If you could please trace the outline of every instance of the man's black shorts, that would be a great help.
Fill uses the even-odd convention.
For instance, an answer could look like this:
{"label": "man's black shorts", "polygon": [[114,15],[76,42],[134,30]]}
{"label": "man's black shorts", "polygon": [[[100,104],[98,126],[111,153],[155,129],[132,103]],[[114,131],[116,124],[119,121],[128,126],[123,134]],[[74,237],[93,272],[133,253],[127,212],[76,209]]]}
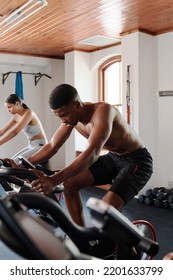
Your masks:
{"label": "man's black shorts", "polygon": [[119,155],[109,152],[105,155],[99,157],[98,159],[89,169],[92,174],[94,178],[94,185],[98,185],[111,184],[110,191],[111,191],[119,195],[124,201],[126,203],[132,199],[146,184],[150,178],[153,172],[153,162],[152,158],[150,154],[146,148],[142,148],[130,153],[123,155]]}

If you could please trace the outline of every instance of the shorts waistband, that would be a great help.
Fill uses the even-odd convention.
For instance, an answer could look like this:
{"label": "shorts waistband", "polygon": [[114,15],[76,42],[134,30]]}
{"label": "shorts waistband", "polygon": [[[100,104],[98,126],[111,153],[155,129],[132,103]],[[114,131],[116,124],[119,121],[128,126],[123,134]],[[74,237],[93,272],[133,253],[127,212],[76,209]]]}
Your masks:
{"label": "shorts waistband", "polygon": [[139,154],[143,152],[147,152],[148,154],[148,151],[146,147],[145,147],[138,149],[132,152],[120,155],[116,153],[110,152],[111,155],[114,155],[118,157],[127,157]]}

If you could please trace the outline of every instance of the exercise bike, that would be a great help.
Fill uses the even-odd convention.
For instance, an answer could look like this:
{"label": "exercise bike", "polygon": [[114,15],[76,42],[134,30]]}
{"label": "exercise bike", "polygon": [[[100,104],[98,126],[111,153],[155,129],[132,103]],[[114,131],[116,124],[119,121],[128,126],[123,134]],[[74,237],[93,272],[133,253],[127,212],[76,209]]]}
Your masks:
{"label": "exercise bike", "polygon": [[60,237],[55,234],[54,229],[38,216],[31,215],[22,204],[18,203],[14,200],[8,199],[5,197],[0,200],[0,237],[5,244],[12,250],[19,255],[24,259],[31,260],[83,260],[96,259],[93,257],[88,255],[82,254],[74,243],[70,240],[64,240]]}
{"label": "exercise bike", "polygon": [[[19,157],[20,161],[25,171],[24,170],[22,174],[21,175],[20,168],[13,168],[6,160],[2,159],[0,159],[0,168],[3,169],[1,172],[0,181],[0,197],[3,197],[10,194],[15,193],[26,192],[31,191],[31,187],[30,182],[37,178],[37,174],[29,172],[28,173],[29,169],[38,169],[42,171],[48,175],[52,175],[55,171],[51,171],[45,168],[45,166],[39,165],[33,166],[28,160],[23,157]],[[57,223],[44,211],[39,209],[33,209],[33,211],[43,219],[55,227],[58,227]],[[60,201],[61,195],[64,189],[63,185],[58,185],[53,192],[48,195],[58,203],[60,203]],[[12,171],[12,175],[20,175],[18,179],[16,176],[11,177],[11,173]],[[27,180],[22,180],[19,178],[25,179]],[[5,176],[7,172],[8,176]]]}
{"label": "exercise bike", "polygon": [[[49,176],[54,174],[54,173],[58,171],[59,170],[52,171],[48,169],[43,165],[42,164],[38,164],[34,165],[28,161],[25,157],[21,156],[18,157],[18,158],[23,168],[28,169],[35,169],[39,170],[43,172],[47,175]],[[51,193],[56,194],[58,194],[58,201],[60,201],[61,193],[63,192],[64,188],[62,184],[57,186],[56,186],[55,190]],[[1,159],[0,160],[0,168],[12,168],[11,164],[6,161],[7,160]],[[5,190],[10,191],[12,190],[10,186],[7,183],[5,179],[5,182],[1,179],[0,183],[4,183],[3,186]],[[34,174],[31,175],[26,179],[33,180],[38,176],[34,176]],[[24,185],[22,190],[21,188],[22,193],[24,190]],[[26,189],[27,190],[28,190],[28,186],[26,187],[25,185]],[[24,173],[23,175],[25,176]],[[29,188],[30,190],[30,187]]]}
{"label": "exercise bike", "polygon": [[[90,209],[91,217],[93,221],[93,227],[89,228],[84,228],[77,225],[65,214],[61,206],[49,197],[33,192],[28,192],[24,193],[21,193],[9,195],[1,199],[0,204],[0,208],[2,208],[12,216],[14,226],[9,226],[8,221],[2,215],[3,211],[0,211],[1,219],[1,226],[8,228],[9,234],[3,234],[4,230],[0,230],[0,236],[7,245],[25,258],[30,257],[24,253],[27,251],[25,249],[21,250],[20,245],[22,243],[22,249],[26,247],[25,241],[18,242],[18,247],[14,247],[14,237],[18,239],[22,239],[21,234],[19,236],[15,231],[15,224],[23,230],[29,239],[33,240],[31,227],[28,228],[25,223],[23,224],[20,219],[15,218],[24,214],[24,218],[35,219],[28,211],[28,209],[35,208],[41,209],[48,213],[57,223],[62,230],[75,245],[82,254],[104,259],[131,259],[131,250],[133,246],[140,252],[145,252],[149,259],[157,254],[159,247],[157,242],[145,236],[145,235],[137,226],[132,223],[113,207],[103,202],[103,201],[92,198],[88,200],[87,207]],[[28,173],[34,173],[30,170],[19,169],[11,168],[6,168],[0,169],[0,177],[8,179],[10,176],[10,182],[14,181],[17,185],[17,180],[19,180],[21,185],[22,178],[18,179],[16,176],[22,177],[25,176],[34,176]],[[89,246],[89,242],[94,240],[99,242],[94,246]],[[36,223],[40,223],[40,218],[36,216],[37,220]],[[34,259],[43,258],[36,255],[35,255]],[[50,233],[56,236],[56,230]],[[38,247],[37,240],[36,241],[35,246]],[[10,240],[6,237],[10,236]]]}

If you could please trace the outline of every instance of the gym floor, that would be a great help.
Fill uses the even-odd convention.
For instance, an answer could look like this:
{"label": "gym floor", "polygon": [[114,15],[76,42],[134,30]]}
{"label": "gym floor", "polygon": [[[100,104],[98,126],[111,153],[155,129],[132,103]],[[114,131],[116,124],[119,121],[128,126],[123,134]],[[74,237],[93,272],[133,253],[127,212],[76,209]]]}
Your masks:
{"label": "gym floor", "polygon": [[[157,208],[143,204],[139,203],[136,198],[129,203],[124,208],[122,213],[132,221],[138,219],[143,219],[151,222],[154,227],[156,231],[157,236],[157,240],[160,246],[159,252],[153,259],[157,260],[161,260],[166,253],[172,251],[173,253],[173,242],[172,238],[173,226],[173,209],[169,209]],[[100,199],[104,195],[105,191],[101,189],[94,187],[89,187],[82,190],[81,194],[83,199],[84,205],[84,213],[87,225],[90,226],[91,222],[89,210],[85,206],[85,205],[89,197],[96,197]],[[0,243],[0,260],[18,260],[22,259],[22,258],[9,249],[1,240]],[[64,207],[64,211],[67,212],[64,203],[62,196],[61,201],[62,207]]]}
{"label": "gym floor", "polygon": [[[160,248],[158,254],[152,259],[158,260],[162,260],[164,255],[169,252],[173,251],[173,237],[172,239],[173,233],[173,209],[169,209],[157,208],[153,206],[149,206],[144,204],[139,203],[135,197],[134,199],[125,206],[123,210],[123,214],[131,220],[131,221],[139,219],[142,219],[146,220],[151,223],[154,227],[156,231],[157,238],[157,242],[159,243]],[[94,196],[92,197],[102,198],[105,192],[104,190],[94,187],[89,187],[84,189],[83,189],[81,193],[85,205],[89,197]],[[85,207],[84,209],[84,213],[86,220],[87,225],[90,225],[91,222],[89,210]],[[62,202],[63,204],[63,199]]]}

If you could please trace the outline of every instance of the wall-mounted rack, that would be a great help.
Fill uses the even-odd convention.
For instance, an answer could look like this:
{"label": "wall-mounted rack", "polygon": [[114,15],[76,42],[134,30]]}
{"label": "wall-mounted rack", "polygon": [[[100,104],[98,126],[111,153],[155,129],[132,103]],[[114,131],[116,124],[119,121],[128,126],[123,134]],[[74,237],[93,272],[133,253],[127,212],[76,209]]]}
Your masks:
{"label": "wall-mounted rack", "polygon": [[[36,86],[40,79],[44,76],[45,76],[50,79],[52,78],[48,75],[46,74],[45,74],[38,72],[40,73],[35,73],[21,72],[23,76],[23,74],[31,75],[34,75],[35,81],[35,86]],[[16,74],[19,72],[15,72],[11,71],[10,72],[4,73],[2,75],[2,84],[5,84],[6,79],[7,79],[10,74]]]}
{"label": "wall-mounted rack", "polygon": [[173,90],[166,90],[164,91],[159,91],[159,96],[162,97],[169,96],[173,96]]}

